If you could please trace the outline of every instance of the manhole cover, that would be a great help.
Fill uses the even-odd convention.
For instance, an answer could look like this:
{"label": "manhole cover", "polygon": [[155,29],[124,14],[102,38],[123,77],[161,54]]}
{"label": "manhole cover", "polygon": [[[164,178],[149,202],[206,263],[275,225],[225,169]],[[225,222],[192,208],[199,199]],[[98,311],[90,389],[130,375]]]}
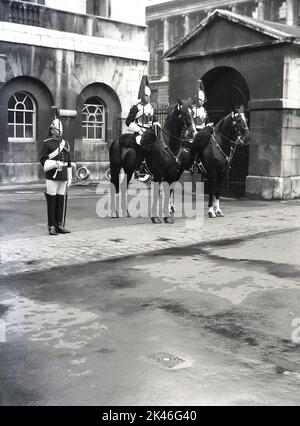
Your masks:
{"label": "manhole cover", "polygon": [[158,353],[149,356],[148,359],[151,363],[165,369],[172,370],[184,368],[190,367],[191,363],[183,359],[178,357],[175,355],[167,353]]}

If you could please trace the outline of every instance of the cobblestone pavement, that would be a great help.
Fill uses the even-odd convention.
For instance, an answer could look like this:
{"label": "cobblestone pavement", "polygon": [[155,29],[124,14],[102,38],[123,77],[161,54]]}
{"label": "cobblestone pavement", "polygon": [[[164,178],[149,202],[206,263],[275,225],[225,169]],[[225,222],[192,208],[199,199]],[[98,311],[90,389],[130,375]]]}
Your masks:
{"label": "cobblestone pavement", "polygon": [[253,201],[253,207],[245,211],[231,211],[224,218],[210,219],[206,218],[203,226],[192,220],[178,219],[174,225],[159,224],[155,225],[148,223],[130,225],[131,219],[122,219],[122,226],[114,226],[113,219],[106,219],[112,223],[107,228],[80,231],[64,236],[51,237],[47,235],[24,238],[1,238],[1,277],[20,273],[38,271],[66,265],[80,264],[128,256],[132,256],[177,247],[182,247],[214,242],[218,240],[244,238],[275,232],[286,231],[300,227],[299,203],[280,203],[274,207],[257,206]]}

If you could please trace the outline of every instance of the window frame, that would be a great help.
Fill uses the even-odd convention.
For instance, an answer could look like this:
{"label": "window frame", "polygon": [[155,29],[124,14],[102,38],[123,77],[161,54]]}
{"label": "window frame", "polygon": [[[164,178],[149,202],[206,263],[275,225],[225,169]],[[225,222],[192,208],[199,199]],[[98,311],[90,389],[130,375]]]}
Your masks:
{"label": "window frame", "polygon": [[[8,142],[15,143],[36,143],[37,131],[36,127],[37,123],[37,106],[35,101],[32,95],[25,91],[19,91],[13,93],[9,99],[8,104],[7,112],[8,112],[7,124],[8,128],[8,134],[9,136],[9,128],[12,124],[14,128],[14,137],[8,136],[8,141]],[[32,137],[28,138],[24,137],[16,137],[16,131],[18,126],[23,128],[23,136],[26,131],[26,126],[32,127]],[[32,104],[33,108],[29,110],[25,108],[23,109],[16,109],[17,104],[21,103],[25,106],[25,102],[28,97]],[[16,116],[17,111],[23,113],[23,123],[17,123]],[[31,113],[33,118],[32,123],[28,124],[25,120],[26,120],[25,115],[27,113]],[[15,104],[14,109],[9,108],[9,103],[14,96]],[[13,111],[14,117],[14,121],[12,122],[9,121],[9,113]],[[25,95],[22,102],[18,101],[17,95]]]}
{"label": "window frame", "polygon": [[[92,98],[88,98],[83,105],[82,112],[82,141],[84,142],[95,143],[99,144],[106,145],[106,106],[102,99],[98,98],[98,104],[87,102]],[[88,118],[91,116],[96,115],[99,108],[102,109],[102,122],[94,120],[95,126],[89,126],[90,120],[85,121],[83,118],[83,114],[87,113],[89,114]],[[97,136],[96,131],[97,127],[102,127],[102,138],[100,139],[96,137],[92,138],[88,137],[89,128],[94,128],[94,135]],[[85,109],[89,107],[95,107],[96,109],[93,114],[88,111],[88,109],[85,113]],[[101,124],[101,126],[96,126],[97,123]]]}

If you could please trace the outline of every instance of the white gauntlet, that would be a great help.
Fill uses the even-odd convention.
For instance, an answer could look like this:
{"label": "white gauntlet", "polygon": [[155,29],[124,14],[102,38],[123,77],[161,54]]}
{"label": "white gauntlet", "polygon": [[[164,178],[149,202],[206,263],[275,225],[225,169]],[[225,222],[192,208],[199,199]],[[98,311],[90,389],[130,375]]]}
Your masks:
{"label": "white gauntlet", "polygon": [[72,167],[68,167],[67,169],[68,185],[69,186],[71,186],[72,182]]}
{"label": "white gauntlet", "polygon": [[134,122],[132,122],[128,127],[132,132],[137,133],[141,135],[143,134],[143,132],[141,128]]}
{"label": "white gauntlet", "polygon": [[44,166],[44,171],[47,172],[51,170],[59,168],[58,167],[58,163],[54,160],[49,160],[49,159],[45,161]]}

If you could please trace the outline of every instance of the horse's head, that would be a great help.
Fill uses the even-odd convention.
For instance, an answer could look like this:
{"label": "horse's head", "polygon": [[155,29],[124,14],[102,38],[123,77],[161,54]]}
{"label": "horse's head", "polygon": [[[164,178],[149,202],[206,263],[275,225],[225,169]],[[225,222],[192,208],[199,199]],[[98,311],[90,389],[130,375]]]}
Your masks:
{"label": "horse's head", "polygon": [[143,135],[141,141],[141,146],[142,150],[146,152],[150,152],[152,149],[154,144],[157,140],[158,134],[158,130],[156,126],[152,126],[147,129]]}
{"label": "horse's head", "polygon": [[195,125],[193,117],[192,106],[189,102],[185,102],[181,100],[178,99],[178,103],[175,107],[176,112],[177,111],[178,120],[180,120],[183,130],[184,128],[191,132],[195,133],[196,131]]}
{"label": "horse's head", "polygon": [[242,105],[239,109],[235,110],[232,111],[231,116],[232,122],[232,126],[237,146],[238,145],[248,145],[250,141],[250,133],[249,128],[247,123],[247,119],[245,115],[244,107]]}

